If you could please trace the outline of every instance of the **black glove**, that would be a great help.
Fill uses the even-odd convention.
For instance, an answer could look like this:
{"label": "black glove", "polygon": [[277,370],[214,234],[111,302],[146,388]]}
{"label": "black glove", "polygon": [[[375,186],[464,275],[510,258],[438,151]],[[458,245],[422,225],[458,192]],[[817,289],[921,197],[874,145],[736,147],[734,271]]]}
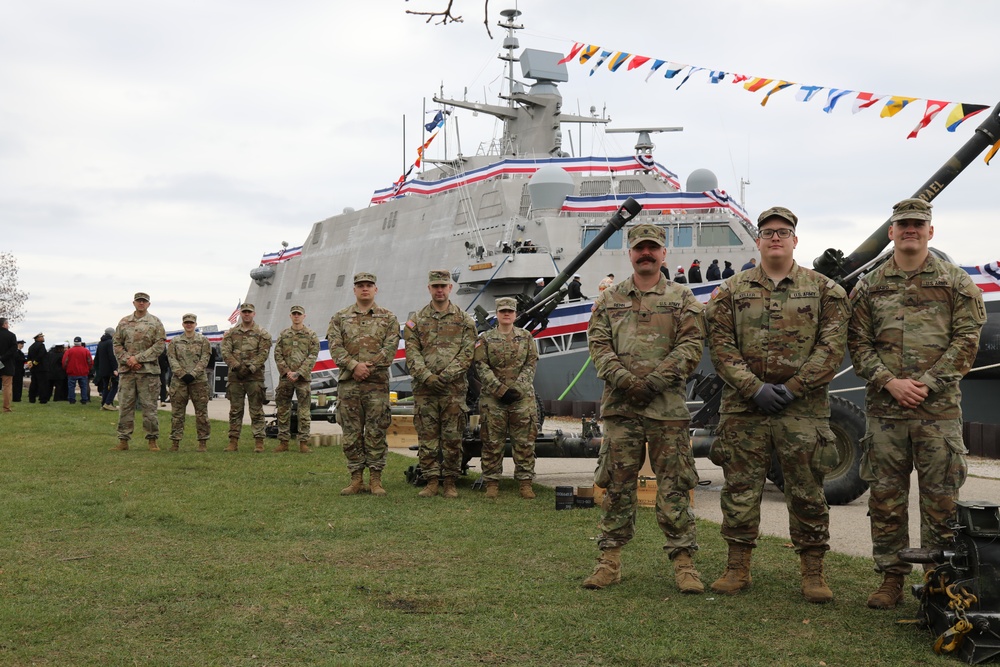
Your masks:
{"label": "black glove", "polygon": [[791,402],[794,397],[787,391],[783,385],[778,385],[765,383],[752,398],[754,402],[764,414],[772,415],[777,414],[782,410]]}
{"label": "black glove", "polygon": [[510,388],[505,391],[505,392],[499,399],[501,403],[507,405],[511,404],[515,402],[521,398],[521,394],[516,389]]}
{"label": "black glove", "polygon": [[649,405],[659,392],[652,388],[645,380],[637,379],[626,391],[626,399],[634,406],[640,408],[644,408]]}
{"label": "black glove", "polygon": [[195,378],[192,374],[188,373],[181,377],[181,380],[186,384],[191,384],[195,379]]}

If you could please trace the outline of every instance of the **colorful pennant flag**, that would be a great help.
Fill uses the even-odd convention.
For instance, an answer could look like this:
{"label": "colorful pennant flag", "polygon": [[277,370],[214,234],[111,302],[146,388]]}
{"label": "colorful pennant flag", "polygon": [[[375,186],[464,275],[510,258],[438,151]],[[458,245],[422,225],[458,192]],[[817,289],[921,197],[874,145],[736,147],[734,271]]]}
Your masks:
{"label": "colorful pennant flag", "polygon": [[916,138],[919,131],[927,126],[934,118],[941,111],[950,104],[950,102],[933,100],[927,100],[925,112],[924,116],[915,128],[910,133],[907,137],[909,139]]}
{"label": "colorful pennant flag", "polygon": [[761,102],[761,106],[765,106],[771,95],[782,90],[791,86],[796,85],[794,82],[783,81],[779,81],[771,90],[767,92]]}
{"label": "colorful pennant flag", "polygon": [[890,96],[890,98],[886,103],[881,112],[880,117],[885,118],[893,116],[904,108],[908,104],[918,98],[916,98],[897,96]]}
{"label": "colorful pennant flag", "polygon": [[881,99],[884,95],[865,92],[859,92],[856,97],[852,111],[855,114],[862,110],[870,107]]}
{"label": "colorful pennant flag", "polygon": [[839,100],[846,95],[855,91],[843,89],[834,89],[829,89],[828,96],[828,101],[823,110],[827,113],[831,113]]}
{"label": "colorful pennant flag", "polygon": [[575,43],[569,54],[558,62],[557,64],[565,64],[567,63],[577,56],[578,53],[583,49],[584,45],[583,43]]}
{"label": "colorful pennant flag", "polygon": [[808,102],[814,97],[817,92],[823,90],[823,86],[805,85],[801,85],[799,89],[796,93],[796,100],[803,102]]}
{"label": "colorful pennant flag", "polygon": [[650,60],[650,58],[645,56],[635,55],[629,63],[626,71],[630,71],[637,68],[641,66]]}
{"label": "colorful pennant flag", "polygon": [[678,90],[690,79],[691,75],[704,68],[697,67],[692,67],[682,81],[678,85],[676,88]]}
{"label": "colorful pennant flag", "polygon": [[972,116],[977,114],[988,108],[988,105],[981,105],[960,103],[956,105],[954,109],[949,114],[946,120],[946,124],[948,132],[954,132],[961,123]]}
{"label": "colorful pennant flag", "polygon": [[594,65],[590,72],[591,77],[597,70],[605,61],[608,57],[612,55],[612,52],[607,50],[603,50],[600,55],[597,61]]}
{"label": "colorful pennant flag", "polygon": [[597,54],[601,47],[594,45],[588,45],[580,52],[579,59],[579,63],[584,64],[593,56]]}
{"label": "colorful pennant flag", "polygon": [[631,56],[631,54],[622,52],[616,52],[609,63],[608,67],[611,72],[616,72],[621,65]]}
{"label": "colorful pennant flag", "polygon": [[753,77],[744,84],[745,91],[756,92],[771,83],[774,80],[757,77]]}
{"label": "colorful pennant flag", "polygon": [[664,78],[671,79],[681,72],[685,68],[689,65],[671,62],[667,64],[667,69],[664,75]]}

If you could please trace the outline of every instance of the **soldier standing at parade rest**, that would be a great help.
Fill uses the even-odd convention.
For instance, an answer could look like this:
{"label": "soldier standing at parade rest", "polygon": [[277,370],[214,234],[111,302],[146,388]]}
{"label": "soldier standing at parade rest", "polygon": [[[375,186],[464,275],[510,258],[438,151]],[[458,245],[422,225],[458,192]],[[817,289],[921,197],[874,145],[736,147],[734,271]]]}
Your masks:
{"label": "soldier standing at parade rest", "polygon": [[34,336],[32,345],[28,348],[27,359],[30,366],[31,378],[28,395],[30,403],[35,403],[37,398],[39,403],[46,404],[51,397],[51,385],[46,371],[45,362],[47,352],[44,341],[44,334],[40,332]]}
{"label": "soldier standing at parade rest", "polygon": [[[377,278],[373,273],[359,272],[353,278],[356,303],[339,311],[331,318],[327,333],[330,355],[340,370],[338,385],[337,420],[343,430],[343,448],[351,478],[350,484],[341,491],[341,495],[353,495],[368,491],[377,496],[387,495],[380,480],[387,461],[386,431],[391,423],[391,409],[389,397],[389,369],[395,357],[400,337],[398,320],[392,312],[376,304]],[[369,471],[370,487],[365,486],[363,477],[366,466]]]}
{"label": "soldier standing at parade rest", "polygon": [[891,610],[903,600],[903,581],[913,567],[898,557],[897,552],[909,546],[908,496],[912,469],[917,470],[922,548],[946,546],[955,533],[950,524],[955,515],[955,504],[967,475],[959,382],[973,365],[986,315],[981,292],[964,270],[929,254],[928,244],[933,235],[931,205],[920,199],[906,199],[894,205],[887,236],[893,243],[893,254],[885,263],[861,279],[852,294],[853,311],[850,327],[850,350],[857,374],[866,380],[867,433],[862,442],[861,478],[870,483],[869,509],[874,561],[884,581],[867,600],[867,607]]}
{"label": "soldier standing at parade rest", "polygon": [[504,297],[496,300],[497,327],[481,334],[476,342],[474,357],[476,370],[482,386],[479,405],[481,414],[480,430],[482,445],[481,462],[482,476],[485,481],[487,498],[497,498],[506,440],[510,437],[515,468],[514,477],[518,482],[520,495],[525,499],[535,499],[532,487],[535,463],[534,443],[537,432],[537,409],[533,384],[538,357],[535,343],[531,334],[525,330],[514,326],[516,315],[516,298]]}
{"label": "soldier standing at parade rest", "polygon": [[473,318],[449,301],[452,288],[451,276],[447,270],[431,270],[429,274],[428,290],[432,301],[408,321],[403,328],[407,365],[414,384],[414,423],[419,441],[418,462],[422,474],[428,485],[418,494],[422,497],[433,497],[438,493],[438,476],[444,476],[444,497],[457,499],[456,480],[461,473],[462,455],[462,438],[465,426],[465,399],[468,387],[467,373],[473,360],[476,331]]}
{"label": "soldier standing at parade rest", "polygon": [[183,333],[173,338],[167,347],[167,357],[172,373],[170,390],[171,404],[171,451],[177,452],[184,432],[186,408],[189,397],[195,411],[198,446],[197,451],[205,452],[210,433],[210,424],[207,411],[209,389],[205,373],[205,369],[209,361],[211,346],[206,337],[196,331],[197,317],[192,312],[182,316]]}
{"label": "soldier standing at parade rest", "polygon": [[165,348],[165,331],[160,319],[148,312],[149,294],[142,292],[136,292],[133,299],[134,313],[121,319],[112,338],[114,352],[119,368],[119,417],[117,431],[119,442],[113,451],[127,451],[134,428],[134,416],[137,400],[142,410],[143,426],[150,451],[160,451],[157,445],[158,432],[157,401],[160,380],[158,358]]}
{"label": "soldier standing at parade rest", "polygon": [[629,256],[634,274],[598,296],[588,329],[589,348],[599,377],[605,382],[601,408],[605,426],[605,442],[611,441],[604,464],[608,471],[606,505],[600,524],[600,558],[594,571],[583,583],[584,588],[597,589],[621,582],[621,549],[634,537],[637,502],[637,482],[648,442],[649,459],[657,480],[656,519],[667,540],[664,548],[673,564],[676,584],[682,593],[693,594],[705,591],[691,557],[697,549],[695,520],[689,504],[689,492],[699,482],[688,433],[690,417],[684,394],[686,382],[702,356],[704,336],[701,304],[687,287],[669,281],[659,269],[666,256],[664,228],[651,224],[640,224],[628,231]]}
{"label": "soldier standing at parade rest", "polygon": [[837,464],[836,440],[830,429],[828,385],[839,368],[845,354],[849,307],[845,290],[829,278],[795,263],[797,217],[785,207],[772,207],[759,215],[757,246],[761,254],[761,265],[736,275],[718,287],[706,308],[710,356],[724,383],[718,437],[711,450],[712,461],[723,468],[725,480],[721,495],[723,520],[722,534],[729,548],[727,570],[711,587],[717,593],[734,594],[751,587],[750,560],[759,532],[761,495],[772,457],[776,452],[783,474],[791,540],[800,557],[801,591],[807,602],[826,603],[834,598],[823,576],[823,560],[829,542],[829,511],[823,491],[824,476]]}
{"label": "soldier standing at parade rest", "polygon": [[311,452],[308,444],[311,428],[311,376],[319,351],[319,340],[314,331],[304,325],[305,311],[302,306],[292,305],[289,317],[293,325],[280,333],[274,347],[274,358],[280,379],[275,394],[279,444],[274,452],[285,452],[289,450],[292,395],[297,398],[297,428],[300,454]]}
{"label": "soldier standing at parade rest", "polygon": [[265,422],[263,407],[265,395],[264,368],[271,346],[270,334],[254,322],[255,309],[253,304],[243,303],[240,307],[240,323],[228,330],[224,335],[221,347],[222,356],[228,367],[227,386],[227,397],[230,402],[229,425],[229,443],[225,452],[236,452],[242,427],[245,400],[249,408],[252,432],[255,442],[255,453],[264,452]]}

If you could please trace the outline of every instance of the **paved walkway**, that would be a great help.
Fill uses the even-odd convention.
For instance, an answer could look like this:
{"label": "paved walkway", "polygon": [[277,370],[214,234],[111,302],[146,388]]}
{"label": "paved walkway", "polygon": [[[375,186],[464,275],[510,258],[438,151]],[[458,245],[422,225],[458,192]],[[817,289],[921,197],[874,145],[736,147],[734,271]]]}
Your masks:
{"label": "paved walkway", "polygon": [[[871,556],[871,543],[867,513],[868,493],[847,505],[831,507],[831,548],[838,552],[864,557]],[[536,462],[536,483],[551,487],[560,486],[592,486],[596,459],[540,458]],[[703,485],[697,488],[694,495],[694,511],[699,518],[721,524],[720,494],[723,481],[722,470],[707,459],[700,458],[695,460]],[[962,498],[1000,502],[1000,461],[972,458],[970,462],[969,478],[962,490]],[[783,494],[769,482],[765,488],[762,504],[762,520],[761,529],[763,533],[788,539],[788,516]],[[910,538],[919,538],[919,515],[917,511],[916,474],[911,480],[910,515]],[[209,402],[209,417],[228,422],[229,402],[224,398],[216,398]],[[339,425],[321,421],[312,421],[312,434],[333,435],[342,433]],[[566,431],[578,430],[578,422],[561,421],[558,426]],[[392,448],[395,453],[416,457],[416,452],[404,447]],[[337,453],[336,466],[344,463],[336,448],[324,448],[324,452]],[[505,459],[505,470],[508,475],[512,474],[513,466],[509,459]],[[478,470],[479,460],[473,458],[470,464],[474,470]],[[274,410],[273,403],[265,407],[265,412],[271,414]],[[244,423],[249,423],[249,416],[244,414]],[[547,420],[547,424],[556,424],[555,420]],[[188,412],[194,413],[189,403]],[[415,436],[409,442],[416,444]]]}

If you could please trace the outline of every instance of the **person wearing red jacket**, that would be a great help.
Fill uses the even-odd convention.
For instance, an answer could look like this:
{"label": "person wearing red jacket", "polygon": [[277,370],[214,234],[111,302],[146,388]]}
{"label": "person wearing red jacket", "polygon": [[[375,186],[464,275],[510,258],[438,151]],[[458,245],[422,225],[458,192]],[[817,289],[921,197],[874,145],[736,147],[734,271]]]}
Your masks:
{"label": "person wearing red jacket", "polygon": [[73,346],[64,353],[62,360],[62,365],[67,374],[68,402],[73,405],[76,401],[76,383],[80,384],[81,404],[88,404],[90,399],[89,376],[93,366],[93,358],[90,352],[83,344],[81,337],[75,337]]}

